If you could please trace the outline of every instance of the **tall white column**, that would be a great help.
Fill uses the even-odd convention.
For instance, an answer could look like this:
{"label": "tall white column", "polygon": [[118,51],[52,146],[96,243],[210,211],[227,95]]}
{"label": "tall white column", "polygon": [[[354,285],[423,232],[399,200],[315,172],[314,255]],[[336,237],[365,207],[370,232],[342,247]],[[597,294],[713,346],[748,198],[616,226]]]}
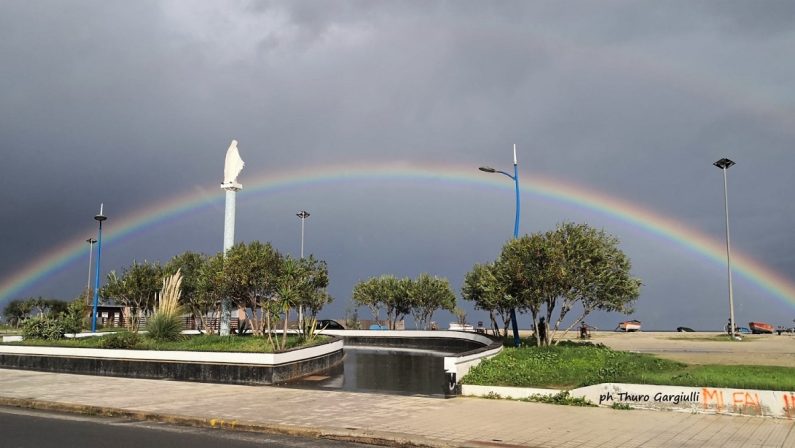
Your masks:
{"label": "tall white column", "polygon": [[[234,245],[234,241],[236,206],[236,193],[239,189],[235,187],[226,187],[225,205],[224,234],[223,250],[224,254]],[[220,326],[219,331],[220,335],[227,336],[230,334],[231,308],[231,300],[226,297],[222,299],[221,306]]]}
{"label": "tall white column", "polygon": [[[224,170],[224,181],[221,185],[221,188],[226,191],[225,204],[224,235],[224,247],[223,245],[224,256],[233,247],[234,243],[236,192],[242,189],[242,185],[237,182],[237,178],[245,164],[240,157],[236,140],[232,140],[225,157]],[[230,333],[231,309],[231,301],[229,297],[224,297],[221,302],[221,313],[219,325],[219,334],[227,337]]]}

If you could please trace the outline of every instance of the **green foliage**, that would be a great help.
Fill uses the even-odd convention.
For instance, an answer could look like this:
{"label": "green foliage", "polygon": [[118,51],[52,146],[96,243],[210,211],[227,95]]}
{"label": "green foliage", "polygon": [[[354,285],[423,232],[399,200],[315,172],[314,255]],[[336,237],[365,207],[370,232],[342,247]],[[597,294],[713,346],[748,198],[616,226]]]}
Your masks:
{"label": "green foliage", "polygon": [[163,268],[163,275],[169,276],[174,275],[179,271],[182,278],[180,290],[181,292],[181,300],[180,304],[187,305],[195,301],[198,294],[200,281],[200,274],[202,269],[207,261],[207,257],[203,254],[187,251],[172,258]]}
{"label": "green foliage", "polygon": [[[262,243],[258,241],[254,241],[248,244],[242,243],[236,244],[226,252],[222,267],[222,293],[231,299],[233,303],[239,307],[254,310],[261,308],[270,311],[269,303],[276,293],[277,283],[282,270],[283,256],[269,243]],[[253,334],[258,335],[263,335],[263,317],[269,322],[269,315],[263,316],[256,312],[252,312],[250,318]]]}
{"label": "green foliage", "polygon": [[27,319],[23,324],[22,333],[23,339],[34,339],[53,340],[62,339],[66,332],[63,322],[61,320],[47,316],[37,316]]}
{"label": "green foliage", "polygon": [[383,308],[386,312],[388,328],[394,329],[398,321],[411,312],[417,325],[427,328],[434,312],[439,309],[452,311],[455,306],[455,297],[447,280],[423,273],[415,280],[408,278],[399,279],[390,275],[383,275],[379,277],[373,277],[355,285],[352,294],[354,303],[358,306],[367,306],[371,311],[375,320],[380,323],[380,312]]}
{"label": "green foliage", "polygon": [[422,273],[416,280],[409,281],[408,286],[408,295],[411,308],[411,313],[417,326],[427,330],[433,317],[433,313],[437,310],[442,309],[450,311],[455,308],[456,299],[447,279],[432,276],[426,273]]}
{"label": "green foliage", "polygon": [[510,319],[510,310],[516,306],[515,300],[506,292],[507,281],[498,281],[495,263],[490,264],[476,264],[471,271],[465,275],[464,284],[462,288],[462,298],[474,303],[476,309],[488,311],[493,320],[495,315],[500,316],[503,323],[503,334],[507,336]]}
{"label": "green foliage", "polygon": [[463,384],[523,387],[539,387],[568,389],[606,382],[689,386],[696,387],[717,387],[772,390],[795,390],[795,376],[792,368],[771,366],[705,365],[687,365],[644,354],[615,351],[601,345],[571,343],[566,345],[519,348],[505,348],[502,353],[475,366],[462,380]]}
{"label": "green foliage", "polygon": [[[478,308],[502,315],[505,323],[508,310],[515,308],[530,313],[536,328],[542,313],[554,336],[564,319],[577,303],[583,311],[566,331],[572,328],[595,310],[631,312],[632,305],[639,295],[640,281],[630,276],[631,262],[618,247],[618,239],[584,224],[562,223],[554,230],[543,233],[536,233],[511,240],[505,244],[499,257],[493,264],[477,265],[466,275],[462,292],[463,298],[474,302]],[[537,335],[538,344],[547,344],[549,340]],[[556,310],[558,315],[553,327],[553,314]]]}
{"label": "green foliage", "polygon": [[[46,341],[38,339],[6,344],[15,345],[55,346],[61,347],[125,349],[148,350],[167,350],[221,352],[270,353],[278,351],[267,339],[259,337],[252,337],[201,335],[186,337],[176,341],[157,341],[145,335],[124,331],[112,333],[99,337],[88,337],[76,339],[70,338]],[[311,342],[303,341],[298,335],[292,335],[287,339],[286,350],[311,346],[327,342],[328,338],[321,335]]]}
{"label": "green foliage", "polygon": [[68,302],[57,299],[47,299],[40,296],[38,297],[32,297],[24,299],[18,299],[8,302],[3,310],[3,317],[9,324],[18,327],[28,318],[32,316],[40,316],[38,317],[49,316],[54,317],[66,311],[68,306]]}
{"label": "green foliage", "polygon": [[656,358],[648,355],[614,351],[603,346],[584,345],[580,346],[560,346],[517,348],[506,348],[497,356],[479,364],[461,381],[466,384],[476,384],[523,387],[549,387],[567,389],[605,382],[628,382],[636,374],[644,372],[677,370],[681,364]]}
{"label": "green foliage", "polygon": [[573,406],[588,407],[595,407],[596,405],[589,400],[583,397],[572,397],[568,391],[562,391],[554,395],[534,394],[529,397],[521,399],[520,401],[538,402],[543,403]]}
{"label": "green foliage", "polygon": [[611,406],[612,409],[619,410],[631,410],[632,408],[629,404],[620,402],[613,402]]}
{"label": "green foliage", "polygon": [[78,333],[83,329],[84,313],[84,308],[83,299],[79,298],[69,303],[67,308],[59,317],[62,322],[66,333]]}
{"label": "green foliage", "polygon": [[155,306],[156,295],[162,286],[163,270],[159,264],[146,262],[138,263],[134,261],[131,267],[125,268],[120,277],[114,270],[107,275],[106,285],[100,291],[102,297],[113,299],[131,309],[130,324],[132,331],[138,331],[138,312],[151,312]]}
{"label": "green foliage", "polygon": [[3,311],[4,319],[10,324],[17,327],[21,324],[31,311],[32,305],[29,300],[14,299],[7,303]]}
{"label": "green foliage", "polygon": [[389,329],[394,329],[397,321],[410,312],[411,306],[409,298],[409,289],[412,281],[408,278],[398,279],[391,275],[384,275],[371,278],[366,281],[357,283],[354,287],[352,296],[355,304],[362,306],[367,306],[371,311],[375,320],[380,323],[380,312],[382,308],[386,310],[387,325]]}
{"label": "green foliage", "polygon": [[112,349],[132,349],[136,348],[142,339],[137,333],[125,331],[122,331],[113,333],[96,338],[86,338],[85,342],[91,342],[98,345],[99,348]]}
{"label": "green foliage", "polygon": [[156,313],[147,321],[147,336],[157,341],[174,341],[181,338],[181,332],[183,328],[182,318],[176,315],[165,313]]}

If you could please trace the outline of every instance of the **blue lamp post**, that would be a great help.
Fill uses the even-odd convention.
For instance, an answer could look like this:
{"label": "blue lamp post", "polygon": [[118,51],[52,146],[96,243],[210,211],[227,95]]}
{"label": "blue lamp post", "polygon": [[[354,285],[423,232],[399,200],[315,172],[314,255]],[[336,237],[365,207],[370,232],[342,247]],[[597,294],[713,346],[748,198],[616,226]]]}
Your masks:
{"label": "blue lamp post", "polygon": [[103,210],[104,204],[101,204],[100,213],[93,218],[99,223],[98,236],[98,253],[96,267],[95,284],[93,300],[92,325],[91,331],[96,333],[96,325],[100,277],[101,248],[102,246],[102,222],[108,218],[103,215]]}
{"label": "blue lamp post", "polygon": [[[489,173],[500,173],[512,179],[515,184],[515,192],[516,204],[515,208],[514,239],[518,238],[519,234],[520,210],[520,194],[518,174],[518,167],[516,151],[516,145],[514,144],[513,148],[514,174],[512,175],[506,172],[489,167],[479,167],[479,170]],[[516,316],[515,308],[512,308],[510,312],[511,321],[514,338],[514,343],[517,348],[520,344],[519,331]]]}

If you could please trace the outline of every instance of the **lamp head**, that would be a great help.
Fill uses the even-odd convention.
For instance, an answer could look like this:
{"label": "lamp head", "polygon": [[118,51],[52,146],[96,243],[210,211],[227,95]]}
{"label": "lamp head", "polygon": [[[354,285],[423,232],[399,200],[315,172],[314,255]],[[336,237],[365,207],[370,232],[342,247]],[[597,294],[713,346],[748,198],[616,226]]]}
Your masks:
{"label": "lamp head", "polygon": [[302,211],[295,215],[302,219],[308,218],[310,215],[311,214],[306,211],[302,210]]}
{"label": "lamp head", "polygon": [[496,171],[496,169],[489,167],[479,167],[479,170],[484,172],[491,173],[495,173]]}
{"label": "lamp head", "polygon": [[93,244],[97,242],[97,240],[93,238],[89,238],[85,241],[89,243],[89,244]]}
{"label": "lamp head", "polygon": [[713,163],[713,165],[719,168],[723,169],[727,169],[736,164],[735,163],[735,162],[727,158],[723,158]]}

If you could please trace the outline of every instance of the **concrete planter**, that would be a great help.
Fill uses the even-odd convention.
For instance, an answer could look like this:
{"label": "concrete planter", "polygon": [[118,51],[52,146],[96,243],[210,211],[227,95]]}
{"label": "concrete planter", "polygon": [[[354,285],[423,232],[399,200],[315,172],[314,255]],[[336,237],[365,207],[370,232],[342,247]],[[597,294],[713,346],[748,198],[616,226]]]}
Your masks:
{"label": "concrete planter", "polygon": [[80,348],[17,346],[0,346],[0,367],[5,368],[81,374],[115,376],[138,378],[209,382],[233,384],[266,385],[284,382],[326,370],[341,362],[343,355],[343,340],[335,337],[330,343],[281,353],[242,353],[92,349]]}

